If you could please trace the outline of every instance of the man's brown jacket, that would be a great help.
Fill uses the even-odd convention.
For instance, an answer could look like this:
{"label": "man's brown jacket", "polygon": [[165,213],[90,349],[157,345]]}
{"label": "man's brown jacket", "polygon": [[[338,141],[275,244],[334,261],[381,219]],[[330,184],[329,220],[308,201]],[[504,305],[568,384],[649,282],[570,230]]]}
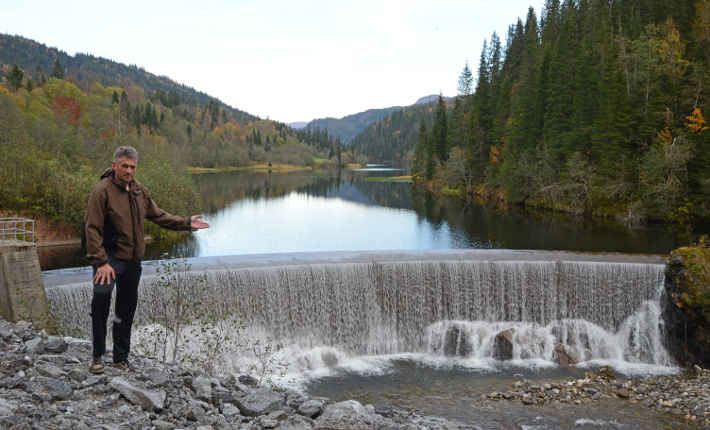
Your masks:
{"label": "man's brown jacket", "polygon": [[174,230],[190,230],[190,217],[180,217],[168,214],[156,205],[145,186],[134,180],[129,183],[130,192],[126,190],[125,182],[115,180],[114,169],[108,168],[101,177],[100,181],[93,189],[90,195],[84,219],[85,224],[87,256],[97,268],[108,262],[107,253],[114,254],[116,258],[134,262],[140,260],[145,250],[144,233],[144,223],[146,218],[163,228]]}

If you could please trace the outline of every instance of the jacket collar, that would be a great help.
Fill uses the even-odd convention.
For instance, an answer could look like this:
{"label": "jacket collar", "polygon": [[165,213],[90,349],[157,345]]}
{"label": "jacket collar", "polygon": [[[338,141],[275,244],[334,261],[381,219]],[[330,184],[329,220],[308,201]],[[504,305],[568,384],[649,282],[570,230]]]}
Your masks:
{"label": "jacket collar", "polygon": [[[115,171],[111,166],[101,175],[101,179],[107,178],[118,187],[124,191],[126,186],[125,182],[121,180],[117,180],[115,177]],[[130,192],[135,195],[140,194],[140,189],[137,185],[136,181],[134,179],[130,181],[129,186]]]}

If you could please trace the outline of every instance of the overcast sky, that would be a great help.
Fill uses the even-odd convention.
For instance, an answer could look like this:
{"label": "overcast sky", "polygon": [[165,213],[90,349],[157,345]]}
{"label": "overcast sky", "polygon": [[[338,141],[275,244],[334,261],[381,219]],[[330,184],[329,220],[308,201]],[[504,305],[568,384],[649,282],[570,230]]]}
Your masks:
{"label": "overcast sky", "polygon": [[169,77],[220,99],[228,104],[253,114],[285,122],[304,121],[325,117],[341,117],[369,109],[411,104],[421,97],[442,91],[447,97],[455,95],[459,76],[467,59],[475,73],[483,41],[496,31],[504,45],[508,26],[526,15],[528,7],[532,5],[539,16],[542,0],[523,0],[351,1],[238,1],[216,0],[187,1],[115,0],[0,0],[0,32],[20,35],[73,54],[82,52],[144,67],[148,72]]}

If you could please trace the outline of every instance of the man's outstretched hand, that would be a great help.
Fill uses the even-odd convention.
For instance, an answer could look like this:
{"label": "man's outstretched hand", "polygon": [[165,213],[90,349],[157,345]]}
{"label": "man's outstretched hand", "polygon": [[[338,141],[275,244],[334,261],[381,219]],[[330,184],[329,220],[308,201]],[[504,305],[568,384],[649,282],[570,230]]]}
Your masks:
{"label": "man's outstretched hand", "polygon": [[211,226],[209,224],[201,220],[202,216],[203,215],[196,215],[191,217],[191,223],[190,225],[192,229],[203,229],[208,228]]}

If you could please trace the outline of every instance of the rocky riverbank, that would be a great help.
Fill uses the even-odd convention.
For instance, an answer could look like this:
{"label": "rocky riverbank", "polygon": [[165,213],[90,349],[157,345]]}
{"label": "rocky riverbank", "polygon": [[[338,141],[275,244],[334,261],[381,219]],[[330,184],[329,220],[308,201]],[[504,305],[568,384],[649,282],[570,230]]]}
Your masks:
{"label": "rocky riverbank", "polygon": [[[161,430],[184,429],[200,430],[243,429],[339,430],[344,429],[376,430],[414,429],[447,430],[474,429],[478,427],[397,410],[389,406],[362,405],[356,401],[332,402],[325,398],[311,398],[292,391],[259,387],[252,378],[244,375],[211,375],[175,364],[167,364],[151,357],[132,355],[133,371],[122,371],[108,367],[103,375],[92,375],[87,370],[91,356],[89,342],[67,338],[52,337],[24,322],[13,324],[0,319],[0,428],[25,429],[98,429],[107,430],[140,429]],[[526,407],[539,408],[542,415],[545,407],[563,404],[602,404],[606,401],[638,403],[661,413],[680,416],[692,428],[710,428],[710,371],[696,367],[681,375],[659,377],[642,380],[617,380],[612,368],[603,366],[597,374],[587,373],[584,379],[537,384],[518,380],[505,391],[480,394],[480,403],[494,407],[497,402],[520,403]]]}
{"label": "rocky riverbank", "polygon": [[261,429],[306,430],[316,429],[407,430],[412,429],[459,430],[476,428],[433,417],[424,417],[383,406],[362,405],[356,401],[332,402],[325,398],[310,398],[294,392],[256,386],[254,379],[243,375],[211,375],[174,364],[167,364],[150,357],[132,355],[133,371],[121,371],[108,366],[102,375],[93,375],[87,371],[91,355],[89,342],[47,336],[44,331],[38,332],[28,323],[21,322],[14,324],[0,319],[0,428],[25,429],[98,429],[107,430],[140,429],[161,430],[184,429],[202,430]]}
{"label": "rocky riverbank", "polygon": [[604,399],[615,399],[621,402],[639,403],[660,413],[672,414],[682,417],[690,423],[695,423],[700,428],[710,428],[710,371],[697,366],[681,375],[656,377],[640,380],[617,380],[614,370],[609,366],[600,366],[598,375],[589,371],[583,379],[538,385],[525,381],[516,381],[507,392],[492,392],[481,396],[481,401],[505,401],[518,402],[532,407],[538,405],[567,403],[580,404],[592,403]]}

